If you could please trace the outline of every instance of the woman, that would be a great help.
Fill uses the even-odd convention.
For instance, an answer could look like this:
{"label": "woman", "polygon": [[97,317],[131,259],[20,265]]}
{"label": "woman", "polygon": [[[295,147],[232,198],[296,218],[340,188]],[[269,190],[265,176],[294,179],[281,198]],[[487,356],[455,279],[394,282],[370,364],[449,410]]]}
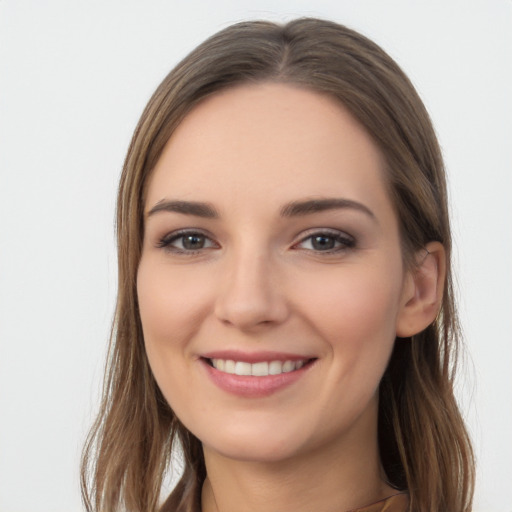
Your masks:
{"label": "woman", "polygon": [[[381,511],[461,512],[471,510],[473,467],[471,446],[452,391],[458,333],[450,270],[451,244],[443,163],[431,122],[414,88],[391,58],[361,34],[327,21],[303,18],[281,26],[266,22],[239,23],[210,38],[179,64],[160,85],[142,115],[127,155],[118,196],[119,294],[102,407],[85,451],[82,471],[83,493],[88,510],[173,511]],[[177,486],[159,510],[160,488],[174,446],[183,448],[184,472]]]}

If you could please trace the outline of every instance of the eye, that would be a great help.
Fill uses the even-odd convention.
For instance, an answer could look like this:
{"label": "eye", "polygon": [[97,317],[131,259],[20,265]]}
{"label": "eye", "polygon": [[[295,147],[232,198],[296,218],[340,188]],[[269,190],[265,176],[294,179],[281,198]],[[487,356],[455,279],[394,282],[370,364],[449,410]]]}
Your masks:
{"label": "eye", "polygon": [[201,232],[193,231],[183,231],[176,233],[171,233],[162,238],[158,243],[158,247],[174,252],[181,253],[192,253],[206,249],[214,248],[219,246],[213,240]]}
{"label": "eye", "polygon": [[355,241],[353,237],[342,232],[338,231],[324,230],[326,231],[317,231],[302,239],[294,248],[318,252],[333,253],[349,249],[355,247]]}

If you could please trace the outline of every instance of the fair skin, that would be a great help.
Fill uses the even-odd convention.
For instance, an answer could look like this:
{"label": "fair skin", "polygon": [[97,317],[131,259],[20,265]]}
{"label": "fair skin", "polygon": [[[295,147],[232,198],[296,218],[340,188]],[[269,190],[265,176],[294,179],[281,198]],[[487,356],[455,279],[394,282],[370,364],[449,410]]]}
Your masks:
{"label": "fair skin", "polygon": [[208,476],[203,489],[203,512],[305,511],[340,512],[359,507],[395,493],[385,482],[377,445],[378,387],[397,336],[408,336],[423,329],[436,317],[444,278],[443,247],[433,242],[417,255],[418,267],[414,272],[405,270],[401,252],[398,221],[387,193],[382,155],[366,132],[341,105],[329,97],[288,85],[271,83],[235,87],[204,100],[182,122],[166,146],[149,181],[145,203],[145,235],[136,285],[148,359],[160,389],[181,421],[203,444]]}

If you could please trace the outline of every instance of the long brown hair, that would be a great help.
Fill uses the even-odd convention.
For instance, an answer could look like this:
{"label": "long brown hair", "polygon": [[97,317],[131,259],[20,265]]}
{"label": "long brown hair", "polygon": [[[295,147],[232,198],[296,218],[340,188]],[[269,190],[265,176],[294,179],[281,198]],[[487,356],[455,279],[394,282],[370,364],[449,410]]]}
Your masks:
{"label": "long brown hair", "polygon": [[[137,303],[136,280],[143,236],[143,197],[148,178],[169,138],[184,116],[205,97],[237,84],[267,81],[289,83],[331,95],[345,105],[376,142],[385,158],[389,192],[399,219],[405,262],[412,265],[412,254],[430,241],[440,241],[446,249],[448,270],[441,310],[434,324],[410,339],[396,339],[393,354],[380,386],[379,415],[379,448],[389,485],[409,491],[411,512],[470,512],[473,491],[474,465],[471,445],[453,393],[453,383],[459,335],[450,268],[451,239],[443,162],[431,121],[415,89],[399,67],[381,48],[357,32],[332,22],[315,19],[299,19],[283,25],[259,21],[236,24],[211,37],[184,59],[162,82],[145,108],[129,147],[119,187],[117,218],[119,289],[100,412],[85,446],[82,465],[82,493],[88,512],[200,511],[200,491],[206,473],[200,441],[183,427],[163,397],[153,377],[145,352]],[[181,445],[184,457],[184,474],[169,498],[159,506],[162,483],[173,447]]]}

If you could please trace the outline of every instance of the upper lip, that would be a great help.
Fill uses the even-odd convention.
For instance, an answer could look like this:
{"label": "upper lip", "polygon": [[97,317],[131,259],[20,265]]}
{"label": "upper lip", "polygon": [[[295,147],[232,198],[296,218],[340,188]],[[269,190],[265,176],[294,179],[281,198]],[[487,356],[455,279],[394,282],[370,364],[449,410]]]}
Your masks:
{"label": "upper lip", "polygon": [[270,361],[305,361],[314,358],[314,356],[282,352],[269,351],[247,352],[236,350],[217,350],[201,354],[201,357],[205,359],[218,359],[238,361],[250,363],[254,363]]}

